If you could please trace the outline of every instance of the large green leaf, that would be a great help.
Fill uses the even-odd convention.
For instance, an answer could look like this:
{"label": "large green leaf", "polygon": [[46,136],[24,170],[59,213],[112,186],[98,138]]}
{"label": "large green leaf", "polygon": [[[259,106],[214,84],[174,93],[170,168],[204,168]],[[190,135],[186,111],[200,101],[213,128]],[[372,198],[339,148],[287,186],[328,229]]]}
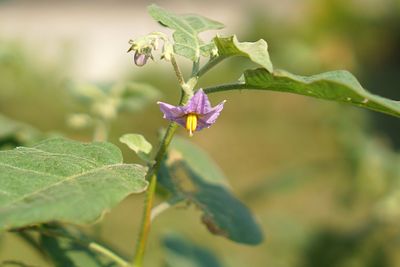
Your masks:
{"label": "large green leaf", "polygon": [[263,67],[270,72],[273,72],[273,66],[269,56],[268,50],[268,46],[265,40],[261,39],[256,42],[238,42],[236,35],[226,37],[222,37],[216,36],[213,40],[217,47],[218,51],[218,55],[222,57],[241,56],[249,58],[253,62],[258,64]]}
{"label": "large green leaf", "polygon": [[163,239],[163,244],[166,251],[164,262],[166,267],[187,267],[191,266],[196,267],[221,267],[222,265],[218,259],[213,252],[204,247],[198,245],[177,235],[169,235]]}
{"label": "large green leaf", "polygon": [[0,230],[4,230],[52,221],[61,221],[73,223],[90,223],[101,217],[103,213],[107,211],[131,193],[140,193],[146,189],[147,183],[144,178],[146,169],[139,165],[122,163],[122,154],[117,147],[109,143],[94,143],[84,144],[74,141],[59,138],[44,141],[30,148],[26,147],[19,147],[13,150],[0,152]]}
{"label": "large green leaf", "polygon": [[357,106],[362,107],[400,117],[400,102],[382,97],[372,94],[364,89],[353,75],[347,71],[342,70],[327,72],[311,76],[303,76],[295,75],[283,70],[277,70],[270,74],[266,69],[260,68],[252,70],[246,70],[238,83],[223,85],[215,88],[205,89],[206,93],[229,90],[240,89],[252,89],[276,91],[287,92],[329,100],[351,104]]}
{"label": "large green leaf", "polygon": [[148,6],[148,12],[152,17],[163,25],[174,30],[173,37],[175,42],[174,47],[175,53],[183,56],[195,62],[201,55],[208,56],[214,44],[207,44],[203,43],[198,36],[199,33],[209,30],[223,29],[224,25],[220,23],[199,15],[186,14],[182,15],[177,15],[167,11],[155,4]]}
{"label": "large green leaf", "polygon": [[161,169],[158,176],[160,183],[170,191],[173,195],[171,199],[175,201],[177,199],[186,200],[192,202],[203,211],[202,221],[211,233],[225,237],[236,242],[255,245],[261,242],[263,238],[261,230],[259,226],[246,206],[232,194],[222,173],[205,153],[194,145],[182,139],[175,138],[170,147],[169,155]]}

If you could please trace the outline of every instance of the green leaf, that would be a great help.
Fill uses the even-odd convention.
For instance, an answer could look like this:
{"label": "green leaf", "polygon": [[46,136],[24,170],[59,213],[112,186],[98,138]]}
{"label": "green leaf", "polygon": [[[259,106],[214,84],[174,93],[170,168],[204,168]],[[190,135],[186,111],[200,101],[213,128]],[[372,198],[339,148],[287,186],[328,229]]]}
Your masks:
{"label": "green leaf", "polygon": [[273,71],[273,66],[269,56],[268,50],[268,46],[265,40],[261,39],[256,42],[238,42],[236,35],[233,35],[228,37],[222,37],[216,36],[213,40],[217,47],[218,51],[218,55],[222,57],[241,56],[248,58],[255,63],[263,67],[267,70],[272,73]]}
{"label": "green leaf", "polygon": [[186,192],[187,197],[203,210],[202,222],[203,222],[211,233],[222,236],[239,243],[254,245],[261,243],[263,239],[263,234],[258,224],[257,224],[248,208],[239,200],[226,188],[221,186],[208,183],[204,181],[203,177],[189,168],[185,168],[190,179],[193,183],[196,189],[192,192]]}
{"label": "green leaf", "polygon": [[109,143],[101,143],[97,142],[86,144],[59,138],[44,141],[30,148],[26,147],[19,147],[13,150],[0,152],[0,231],[52,221],[62,221],[72,223],[91,223],[98,219],[107,211],[114,206],[129,194],[143,192],[148,185],[144,178],[146,169],[138,164],[122,164],[122,154],[117,147]]}
{"label": "green leaf", "polygon": [[[187,200],[195,204],[203,211],[202,221],[211,233],[223,236],[236,242],[255,245],[261,242],[263,238],[261,230],[259,226],[246,206],[231,193],[226,179],[222,173],[212,160],[200,149],[189,142],[179,138],[175,137],[170,146],[170,150],[168,156],[158,175],[159,182],[174,195],[170,199],[177,199]],[[182,177],[182,173],[186,174]]]}
{"label": "green leaf", "polygon": [[221,267],[222,265],[218,259],[213,252],[204,247],[198,245],[177,235],[169,235],[163,239],[163,245],[166,251],[165,262],[165,267],[186,267],[190,266],[203,267]]}
{"label": "green leaf", "polygon": [[163,25],[174,30],[173,37],[175,42],[174,47],[174,52],[193,61],[197,61],[201,54],[205,56],[208,56],[213,46],[209,44],[204,44],[202,40],[199,39],[198,34],[205,31],[221,29],[225,26],[220,23],[199,15],[186,14],[182,15],[177,15],[167,11],[154,4],[148,7],[148,12],[152,17]]}
{"label": "green leaf", "polygon": [[327,72],[311,76],[301,76],[292,74],[282,70],[277,70],[270,74],[266,69],[260,68],[252,70],[246,70],[240,80],[240,83],[218,86],[214,88],[204,89],[205,93],[238,89],[251,89],[275,91],[287,92],[323,99],[350,104],[395,116],[400,117],[400,101],[396,101],[372,94],[364,89],[353,75],[347,71],[342,70]]}
{"label": "green leaf", "polygon": [[121,137],[120,137],[119,141],[125,144],[139,156],[139,157],[147,162],[150,162],[151,160],[149,155],[152,149],[152,146],[142,135],[138,134],[126,134]]}

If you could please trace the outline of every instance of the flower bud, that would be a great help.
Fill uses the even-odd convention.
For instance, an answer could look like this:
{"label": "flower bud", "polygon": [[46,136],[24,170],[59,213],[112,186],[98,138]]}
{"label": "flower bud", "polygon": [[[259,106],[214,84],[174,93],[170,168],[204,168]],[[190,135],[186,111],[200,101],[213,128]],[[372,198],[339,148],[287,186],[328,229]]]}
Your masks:
{"label": "flower bud", "polygon": [[145,53],[139,53],[137,50],[134,55],[134,61],[137,66],[144,66],[146,64],[149,57],[150,56]]}

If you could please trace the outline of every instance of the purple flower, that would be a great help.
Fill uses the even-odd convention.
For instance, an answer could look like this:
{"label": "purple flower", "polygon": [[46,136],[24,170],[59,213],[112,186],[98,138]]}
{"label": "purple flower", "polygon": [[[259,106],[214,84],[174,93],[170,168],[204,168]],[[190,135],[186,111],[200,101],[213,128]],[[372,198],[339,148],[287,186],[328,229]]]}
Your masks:
{"label": "purple flower", "polygon": [[166,103],[160,102],[156,102],[160,105],[160,109],[164,114],[164,118],[168,120],[176,122],[184,127],[189,131],[189,135],[192,136],[194,131],[198,131],[204,128],[208,128],[215,123],[218,117],[224,106],[225,100],[214,107],[211,107],[211,105],[206,94],[204,93],[202,89],[199,89],[193,96],[185,106],[174,106]]}

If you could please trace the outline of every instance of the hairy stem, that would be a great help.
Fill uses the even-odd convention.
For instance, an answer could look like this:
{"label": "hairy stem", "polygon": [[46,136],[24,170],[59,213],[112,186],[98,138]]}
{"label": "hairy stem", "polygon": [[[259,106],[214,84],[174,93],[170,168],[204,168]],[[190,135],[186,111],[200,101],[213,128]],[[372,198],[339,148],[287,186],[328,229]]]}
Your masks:
{"label": "hairy stem", "polygon": [[179,83],[182,89],[184,88],[185,84],[185,80],[178,64],[177,63],[175,58],[174,55],[171,55],[171,62],[176,75]]}

